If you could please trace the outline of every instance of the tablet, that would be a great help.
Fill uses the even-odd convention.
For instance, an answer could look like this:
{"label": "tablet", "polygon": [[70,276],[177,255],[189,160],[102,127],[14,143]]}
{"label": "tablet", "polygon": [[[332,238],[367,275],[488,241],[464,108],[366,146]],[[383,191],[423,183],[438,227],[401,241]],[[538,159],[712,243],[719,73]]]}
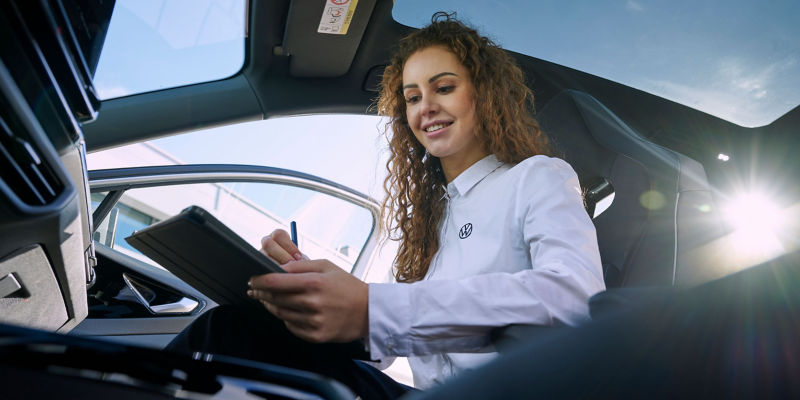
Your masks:
{"label": "tablet", "polygon": [[207,211],[197,206],[193,206],[172,217],[135,232],[125,239],[130,245],[218,304],[232,304],[246,306],[260,305],[257,301],[247,297],[248,281],[252,276],[270,273],[286,273],[281,267],[249,244]]}

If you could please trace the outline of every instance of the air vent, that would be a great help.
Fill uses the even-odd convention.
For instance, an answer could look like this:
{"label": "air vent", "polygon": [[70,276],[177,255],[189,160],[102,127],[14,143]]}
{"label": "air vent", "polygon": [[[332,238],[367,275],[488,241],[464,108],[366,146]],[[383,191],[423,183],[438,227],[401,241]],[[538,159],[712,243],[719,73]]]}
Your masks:
{"label": "air vent", "polygon": [[64,188],[51,168],[40,156],[40,151],[30,139],[30,135],[18,121],[6,99],[0,96],[0,177],[14,192],[23,203],[34,206],[47,205],[54,201]]}

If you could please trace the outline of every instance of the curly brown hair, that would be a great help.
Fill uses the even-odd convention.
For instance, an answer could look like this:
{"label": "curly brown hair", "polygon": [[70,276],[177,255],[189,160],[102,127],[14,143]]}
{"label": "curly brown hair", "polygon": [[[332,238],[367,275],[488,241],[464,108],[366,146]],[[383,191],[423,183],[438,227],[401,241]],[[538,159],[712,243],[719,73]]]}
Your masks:
{"label": "curly brown hair", "polygon": [[402,39],[384,73],[377,105],[379,114],[388,116],[385,133],[389,146],[388,175],[384,182],[386,194],[381,219],[381,229],[389,239],[401,242],[395,261],[395,277],[398,282],[412,283],[423,279],[439,246],[439,227],[445,208],[445,178],[438,158],[428,153],[415,136],[408,124],[402,80],[404,65],[411,55],[422,49],[434,46],[442,46],[454,54],[469,71],[474,90],[482,95],[473,97],[477,122],[475,133],[490,155],[494,154],[502,163],[517,163],[535,155],[551,153],[546,138],[533,117],[533,94],[525,84],[524,75],[514,60],[500,47],[491,40],[457,19],[455,13],[438,12],[432,17],[431,24]]}

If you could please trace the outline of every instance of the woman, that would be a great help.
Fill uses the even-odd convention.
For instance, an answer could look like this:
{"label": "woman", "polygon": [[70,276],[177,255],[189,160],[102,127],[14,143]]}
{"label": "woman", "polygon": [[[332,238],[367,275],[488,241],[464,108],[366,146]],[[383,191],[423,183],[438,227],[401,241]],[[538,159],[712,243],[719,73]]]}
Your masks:
{"label": "woman", "polygon": [[[395,266],[396,284],[365,284],[326,260],[305,260],[284,230],[277,231],[262,240],[263,252],[282,264],[288,274],[270,274],[251,278],[249,295],[259,301],[297,337],[311,343],[349,342],[363,338],[372,360],[388,360],[395,356],[408,356],[417,388],[427,388],[457,373],[483,364],[494,357],[488,337],[490,329],[511,324],[574,325],[588,319],[588,298],[604,288],[594,227],[583,208],[577,176],[567,163],[547,156],[547,140],[530,114],[534,100],[517,65],[501,48],[445,13],[437,13],[429,26],[403,39],[384,75],[378,108],[387,117],[390,155],[382,225],[400,244]],[[341,364],[332,373],[363,397],[395,397],[406,389],[388,384],[379,372],[355,361],[341,377]],[[310,360],[311,365],[291,365],[331,375],[329,368]],[[273,363],[277,359],[257,354],[244,355]]]}

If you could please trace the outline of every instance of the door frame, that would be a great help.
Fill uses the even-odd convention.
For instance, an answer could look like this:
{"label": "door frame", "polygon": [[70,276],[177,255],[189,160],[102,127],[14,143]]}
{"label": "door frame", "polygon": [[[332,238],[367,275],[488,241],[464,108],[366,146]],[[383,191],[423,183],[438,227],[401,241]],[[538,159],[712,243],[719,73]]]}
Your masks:
{"label": "door frame", "polygon": [[108,209],[114,206],[123,192],[130,189],[185,184],[232,182],[253,182],[279,184],[311,190],[337,198],[368,209],[373,217],[373,225],[367,240],[350,273],[360,279],[364,280],[377,253],[377,227],[380,216],[380,204],[373,198],[337,183],[312,175],[285,169],[261,166],[218,164],[196,164],[192,165],[178,165],[111,169],[88,171],[90,192],[116,192],[114,201],[101,205]]}

